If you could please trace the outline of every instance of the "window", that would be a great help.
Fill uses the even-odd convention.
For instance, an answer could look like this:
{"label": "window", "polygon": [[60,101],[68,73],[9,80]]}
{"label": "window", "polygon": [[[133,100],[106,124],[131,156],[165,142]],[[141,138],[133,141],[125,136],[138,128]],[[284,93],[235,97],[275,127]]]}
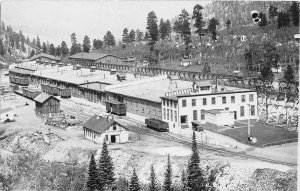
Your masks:
{"label": "window", "polygon": [[141,113],[144,113],[144,109],[143,106],[141,111],[143,112]]}
{"label": "window", "polygon": [[173,101],[170,100],[170,106],[172,109],[173,105]]}
{"label": "window", "polygon": [[108,135],[106,135],[106,141],[108,141]]}
{"label": "window", "polygon": [[186,116],[182,116],[180,117],[181,121],[181,124],[187,124],[187,116],[185,115]]}
{"label": "window", "polygon": [[192,106],[196,106],[196,99],[192,99]]}
{"label": "window", "polygon": [[182,107],[186,107],[186,100],[182,100]]}
{"label": "window", "polygon": [[241,97],[241,102],[245,102],[246,101],[246,97],[247,96],[243,95]]}
{"label": "window", "polygon": [[116,124],[113,125],[113,130],[116,130]]}
{"label": "window", "polygon": [[154,109],[153,114],[155,117],[156,115],[156,111]]}
{"label": "window", "polygon": [[196,122],[197,118],[197,110],[193,110],[193,120],[195,120]]}
{"label": "window", "polygon": [[225,104],[226,104],[226,96],[222,97],[222,103]]}
{"label": "window", "polygon": [[164,119],[166,119],[166,109],[164,107],[163,112]]}
{"label": "window", "polygon": [[173,121],[173,110],[170,110],[170,120]]}
{"label": "window", "polygon": [[204,110],[201,110],[201,120],[205,120],[205,117]]}
{"label": "window", "polygon": [[175,103],[174,101],[174,107],[176,110],[177,105],[176,101]]}
{"label": "window", "polygon": [[229,110],[229,107],[226,107],[225,110]]}
{"label": "window", "polygon": [[169,107],[169,100],[167,100],[167,107]]}
{"label": "window", "polygon": [[169,120],[169,109],[167,109],[167,120]]}
{"label": "window", "polygon": [[255,95],[251,94],[249,96],[249,101],[252,102],[254,101],[254,96]]}
{"label": "window", "polygon": [[207,99],[205,98],[203,98],[203,105],[207,105]]}
{"label": "window", "polygon": [[10,114],[6,114],[6,117],[10,116],[8,115]]}
{"label": "window", "polygon": [[211,100],[211,104],[214,105],[216,104],[216,100],[215,97],[212,97]]}
{"label": "window", "polygon": [[251,116],[255,116],[255,105],[251,105],[251,106],[250,110]]}
{"label": "window", "polygon": [[163,99],[163,106],[165,106],[165,99]]}
{"label": "window", "polygon": [[147,110],[147,114],[150,114],[150,110],[148,108]]}
{"label": "window", "polygon": [[177,122],[177,111],[174,111],[175,122]]}
{"label": "window", "polygon": [[231,103],[235,103],[235,96],[231,96]]}
{"label": "window", "polygon": [[244,106],[240,106],[240,116],[243,117],[244,115]]}

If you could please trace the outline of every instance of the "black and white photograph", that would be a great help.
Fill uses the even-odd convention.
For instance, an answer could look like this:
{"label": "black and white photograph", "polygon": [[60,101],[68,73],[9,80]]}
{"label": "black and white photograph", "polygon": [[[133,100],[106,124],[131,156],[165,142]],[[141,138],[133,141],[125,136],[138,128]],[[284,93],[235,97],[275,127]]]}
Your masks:
{"label": "black and white photograph", "polygon": [[299,25],[300,1],[272,1],[154,0],[0,0],[0,191],[295,191],[300,190],[298,178],[299,172],[298,166],[299,88],[299,64],[300,30]]}

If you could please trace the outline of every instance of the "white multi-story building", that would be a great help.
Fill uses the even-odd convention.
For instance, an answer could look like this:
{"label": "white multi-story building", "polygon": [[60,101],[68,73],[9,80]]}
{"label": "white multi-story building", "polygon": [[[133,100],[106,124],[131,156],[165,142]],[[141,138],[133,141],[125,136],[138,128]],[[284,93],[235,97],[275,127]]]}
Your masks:
{"label": "white multi-story building", "polygon": [[181,129],[196,127],[207,122],[218,126],[227,125],[234,125],[235,120],[257,119],[257,94],[255,90],[244,89],[233,87],[217,86],[213,85],[206,81],[195,83],[192,88],[171,92],[167,92],[165,96],[161,97],[162,101],[162,120],[169,123],[169,131],[177,131]]}

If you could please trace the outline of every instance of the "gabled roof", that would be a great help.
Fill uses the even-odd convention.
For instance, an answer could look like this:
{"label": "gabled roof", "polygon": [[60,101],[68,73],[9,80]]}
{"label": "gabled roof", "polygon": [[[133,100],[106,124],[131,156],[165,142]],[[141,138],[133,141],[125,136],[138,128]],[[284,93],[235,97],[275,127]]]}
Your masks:
{"label": "gabled roof", "polygon": [[41,94],[37,96],[34,100],[35,101],[41,103],[43,103],[51,97],[52,97],[57,100],[60,100],[55,97],[51,95],[45,93],[41,93]]}
{"label": "gabled roof", "polygon": [[97,60],[103,58],[107,56],[111,56],[116,57],[121,59],[120,57],[113,55],[109,54],[105,54],[96,52],[87,53],[83,52],[81,52],[74,55],[68,57],[70,58],[77,59],[83,59],[96,61]]}
{"label": "gabled roof", "polygon": [[0,110],[0,114],[5,113],[12,111],[13,111],[13,109],[9,107],[7,108],[5,108]]}
{"label": "gabled roof", "polygon": [[[118,122],[114,121],[113,119],[109,120],[105,117],[99,116],[100,115],[95,115],[89,119],[84,125],[83,123],[83,127],[91,130],[100,134],[104,132],[107,129],[113,124],[116,123],[120,125]],[[121,125],[123,128],[124,126]]]}
{"label": "gabled roof", "polygon": [[59,61],[60,59],[54,56],[44,53],[39,53],[41,54],[35,55],[29,59],[31,60],[35,60],[41,57],[45,57],[51,59],[52,60]]}

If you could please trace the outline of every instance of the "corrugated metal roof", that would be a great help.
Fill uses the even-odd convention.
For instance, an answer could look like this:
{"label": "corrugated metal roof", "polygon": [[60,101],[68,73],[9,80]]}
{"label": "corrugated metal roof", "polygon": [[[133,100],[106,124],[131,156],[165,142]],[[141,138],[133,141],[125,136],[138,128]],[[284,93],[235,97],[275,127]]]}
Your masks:
{"label": "corrugated metal roof", "polygon": [[7,108],[5,108],[0,110],[0,114],[5,113],[11,111],[13,111],[13,109],[9,107]]}
{"label": "corrugated metal roof", "polygon": [[39,95],[33,100],[39,102],[40,103],[44,103],[48,98],[52,97],[58,100],[60,100],[55,97],[51,95],[44,93],[43,93]]}
{"label": "corrugated metal roof", "polygon": [[[95,115],[89,119],[84,125],[83,123],[83,127],[91,130],[100,134],[102,133],[112,125],[112,124],[117,123],[117,122],[112,119],[110,121],[105,117],[100,116],[96,115]],[[119,122],[118,124],[120,125]],[[122,124],[121,126],[123,127]]]}

